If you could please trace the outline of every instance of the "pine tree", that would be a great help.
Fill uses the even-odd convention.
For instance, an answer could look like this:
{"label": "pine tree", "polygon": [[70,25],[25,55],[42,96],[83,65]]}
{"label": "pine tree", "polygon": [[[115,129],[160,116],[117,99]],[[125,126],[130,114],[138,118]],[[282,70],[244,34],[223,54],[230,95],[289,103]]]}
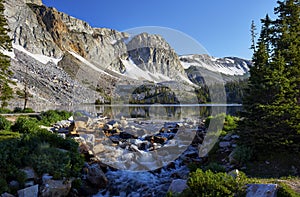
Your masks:
{"label": "pine tree", "polygon": [[244,114],[245,118],[240,127],[242,140],[246,144],[254,147],[257,151],[265,149],[284,148],[292,148],[295,150],[300,150],[300,56],[300,9],[299,0],[288,0],[281,2],[277,1],[279,6],[274,9],[279,18],[273,21],[267,16],[262,21],[262,27],[259,40],[256,47],[253,57],[254,66],[250,70],[249,88],[246,95],[244,102],[246,113]]}
{"label": "pine tree", "polygon": [[251,36],[251,45],[250,49],[252,49],[255,53],[256,49],[256,45],[255,43],[257,32],[256,34],[256,30],[257,30],[255,25],[254,20],[252,20],[251,25],[251,30],[250,28]]}
{"label": "pine tree", "polygon": [[9,84],[11,82],[8,78],[12,76],[12,73],[9,69],[10,64],[10,60],[8,56],[4,55],[1,51],[6,50],[10,51],[12,47],[11,44],[11,40],[7,34],[9,30],[7,26],[7,22],[5,18],[3,12],[4,12],[4,8],[3,1],[5,0],[0,0],[0,50],[0,95],[1,107],[4,107],[8,105],[7,101],[12,98],[13,92]]}

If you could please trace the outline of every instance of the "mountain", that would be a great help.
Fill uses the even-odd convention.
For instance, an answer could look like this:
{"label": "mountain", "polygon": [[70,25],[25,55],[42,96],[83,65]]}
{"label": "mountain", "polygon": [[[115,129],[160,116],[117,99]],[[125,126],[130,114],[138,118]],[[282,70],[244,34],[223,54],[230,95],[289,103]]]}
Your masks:
{"label": "mountain", "polygon": [[[113,98],[122,96],[145,82],[150,83],[163,83],[171,88],[180,91],[184,90],[192,94],[197,86],[209,81],[207,76],[215,76],[211,79],[222,81],[219,72],[228,80],[232,80],[232,76],[239,76],[247,74],[251,62],[237,58],[222,58],[218,59],[205,55],[188,55],[179,57],[162,36],[145,33],[133,35],[106,28],[94,28],[85,22],[58,11],[54,8],[44,6],[41,0],[5,0],[5,14],[10,30],[10,36],[13,41],[13,52],[3,51],[11,57],[11,68],[14,73],[14,79],[17,83],[16,90],[22,90],[26,83],[32,96],[30,104],[35,105],[44,103],[53,104],[72,104],[100,102],[107,102]],[[13,104],[23,101],[16,99]],[[125,87],[126,92],[119,91]]]}

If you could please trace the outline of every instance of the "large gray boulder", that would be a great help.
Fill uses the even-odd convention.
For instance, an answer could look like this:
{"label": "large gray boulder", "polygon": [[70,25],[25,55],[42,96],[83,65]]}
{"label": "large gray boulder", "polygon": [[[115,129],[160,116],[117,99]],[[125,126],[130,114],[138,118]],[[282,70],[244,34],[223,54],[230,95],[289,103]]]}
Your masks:
{"label": "large gray boulder", "polygon": [[57,180],[56,180],[48,179],[50,180],[46,180],[41,189],[41,197],[64,197],[68,195],[71,189],[71,181]]}
{"label": "large gray boulder", "polygon": [[276,197],[277,195],[277,184],[249,184],[247,189],[247,193],[246,197]]}
{"label": "large gray boulder", "polygon": [[35,186],[28,187],[24,189],[20,190],[18,190],[18,197],[38,197],[38,185],[33,185]]}
{"label": "large gray boulder", "polygon": [[88,167],[87,175],[86,177],[89,182],[94,186],[98,188],[105,188],[108,182],[108,181],[104,173],[101,169],[99,165],[97,164],[93,164],[89,166]]}

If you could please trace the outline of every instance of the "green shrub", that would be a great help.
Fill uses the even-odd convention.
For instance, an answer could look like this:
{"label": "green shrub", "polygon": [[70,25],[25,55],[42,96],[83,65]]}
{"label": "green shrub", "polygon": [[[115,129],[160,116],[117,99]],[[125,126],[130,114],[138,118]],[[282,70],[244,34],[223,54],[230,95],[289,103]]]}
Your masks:
{"label": "green shrub", "polygon": [[45,112],[44,111],[41,115],[41,118],[40,123],[46,126],[50,126],[55,123],[61,120],[65,120],[69,118],[72,114],[71,112],[55,110],[49,110]]}
{"label": "green shrub", "polygon": [[242,146],[237,146],[234,150],[232,154],[233,154],[232,156],[234,160],[237,163],[235,164],[241,165],[245,164],[247,162],[251,159],[253,152],[251,148],[249,147],[244,146],[240,145]]}
{"label": "green shrub", "polygon": [[[78,153],[78,143],[71,139],[64,139],[55,134],[53,134],[48,131],[39,129],[35,132],[28,131],[21,136],[18,132],[4,131],[0,132],[0,139],[2,134],[4,136],[14,135],[14,138],[9,138],[1,140],[0,141],[0,193],[13,191],[6,184],[13,180],[17,180],[22,185],[25,180],[24,173],[18,169],[30,166],[40,175],[48,172],[56,179],[75,177],[79,177],[84,163],[84,157]],[[22,123],[22,129],[24,126]]]}
{"label": "green shrub", "polygon": [[210,123],[212,119],[222,120],[223,118],[224,122],[223,131],[226,131],[223,133],[231,132],[229,131],[234,131],[237,127],[237,123],[239,119],[239,118],[234,116],[228,115],[224,114],[226,113],[223,113],[219,114],[215,116],[209,116],[205,121],[205,127],[208,128]]}
{"label": "green shrub", "polygon": [[15,107],[13,111],[13,113],[34,113],[35,111],[31,108],[26,108],[24,109],[20,107]]}
{"label": "green shrub", "polygon": [[5,114],[12,113],[12,111],[6,108],[0,108],[0,114]]}
{"label": "green shrub", "polygon": [[4,117],[0,115],[0,130],[9,130],[11,126],[11,122],[9,121]]}
{"label": "green shrub", "polygon": [[223,166],[215,162],[212,162],[207,165],[203,167],[204,172],[205,171],[210,170],[215,173],[220,172],[225,172],[226,170]]}
{"label": "green shrub", "polygon": [[237,127],[238,118],[230,115],[226,115],[225,118],[224,127],[223,125],[223,130],[227,132],[234,131]]}
{"label": "green shrub", "polygon": [[20,138],[20,133],[16,132],[8,131],[3,130],[5,131],[0,131],[0,141],[9,139],[14,138]]}
{"label": "green shrub", "polygon": [[245,194],[246,186],[245,187],[246,181],[246,177],[242,172],[235,178],[225,173],[220,172],[218,173],[214,173],[210,170],[203,172],[200,168],[195,172],[191,173],[187,183],[189,187],[180,195],[182,196],[186,196],[209,197],[220,197],[227,196],[225,197],[236,196],[242,196]]}
{"label": "green shrub", "polygon": [[277,193],[277,197],[300,197],[300,194],[295,192],[295,191],[290,188],[289,186],[284,183],[279,183],[279,187]]}
{"label": "green shrub", "polygon": [[0,177],[0,193],[2,194],[6,192],[9,192],[9,188],[7,183],[5,179],[6,178]]}
{"label": "green shrub", "polygon": [[35,118],[23,117],[19,117],[15,123],[12,127],[13,132],[14,131],[17,131],[21,133],[34,133],[40,130],[39,124]]}

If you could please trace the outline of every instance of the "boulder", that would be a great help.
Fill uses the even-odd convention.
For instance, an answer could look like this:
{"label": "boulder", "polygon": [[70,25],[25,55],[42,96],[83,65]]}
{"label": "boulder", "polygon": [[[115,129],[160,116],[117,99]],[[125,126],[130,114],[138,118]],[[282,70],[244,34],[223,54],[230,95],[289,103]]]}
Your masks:
{"label": "boulder", "polygon": [[38,185],[33,185],[35,186],[28,187],[21,190],[18,190],[18,197],[38,197]]}
{"label": "boulder", "polygon": [[68,195],[70,191],[71,187],[71,181],[59,180],[55,180],[49,179],[48,181],[47,179],[41,188],[41,197],[64,197]]}
{"label": "boulder", "polygon": [[276,197],[277,195],[277,184],[249,184],[247,190],[247,192],[246,197],[254,197],[252,196],[259,197]]}
{"label": "boulder", "polygon": [[88,166],[88,170],[87,175],[86,177],[89,182],[94,186],[99,188],[105,188],[108,182],[108,181],[104,173],[98,164],[91,164],[93,165]]}
{"label": "boulder", "polygon": [[80,137],[82,137],[87,145],[92,146],[94,146],[95,142],[95,138],[94,134],[81,134]]}
{"label": "boulder", "polygon": [[75,122],[75,127],[78,128],[87,128],[90,124],[92,121],[90,117],[84,116],[80,116],[82,117],[76,117]]}
{"label": "boulder", "polygon": [[43,184],[46,184],[47,181],[53,178],[53,176],[50,176],[50,175],[46,173],[47,174],[43,174],[42,178]]}
{"label": "boulder", "polygon": [[187,186],[187,181],[182,179],[177,179],[173,180],[168,190],[168,192],[172,192],[173,194],[176,193],[182,193],[184,189],[185,189],[189,186]]}
{"label": "boulder", "polygon": [[231,143],[229,142],[220,142],[219,145],[220,148],[226,148],[231,146]]}
{"label": "boulder", "polygon": [[105,146],[102,144],[100,143],[96,145],[93,147],[93,150],[94,154],[97,154],[105,151]]}
{"label": "boulder", "polygon": [[6,192],[2,194],[1,197],[15,197],[15,196]]}
{"label": "boulder", "polygon": [[25,173],[27,181],[29,179],[36,179],[36,174],[34,170],[35,169],[29,168],[31,167],[27,167],[23,169],[20,170],[23,171]]}

